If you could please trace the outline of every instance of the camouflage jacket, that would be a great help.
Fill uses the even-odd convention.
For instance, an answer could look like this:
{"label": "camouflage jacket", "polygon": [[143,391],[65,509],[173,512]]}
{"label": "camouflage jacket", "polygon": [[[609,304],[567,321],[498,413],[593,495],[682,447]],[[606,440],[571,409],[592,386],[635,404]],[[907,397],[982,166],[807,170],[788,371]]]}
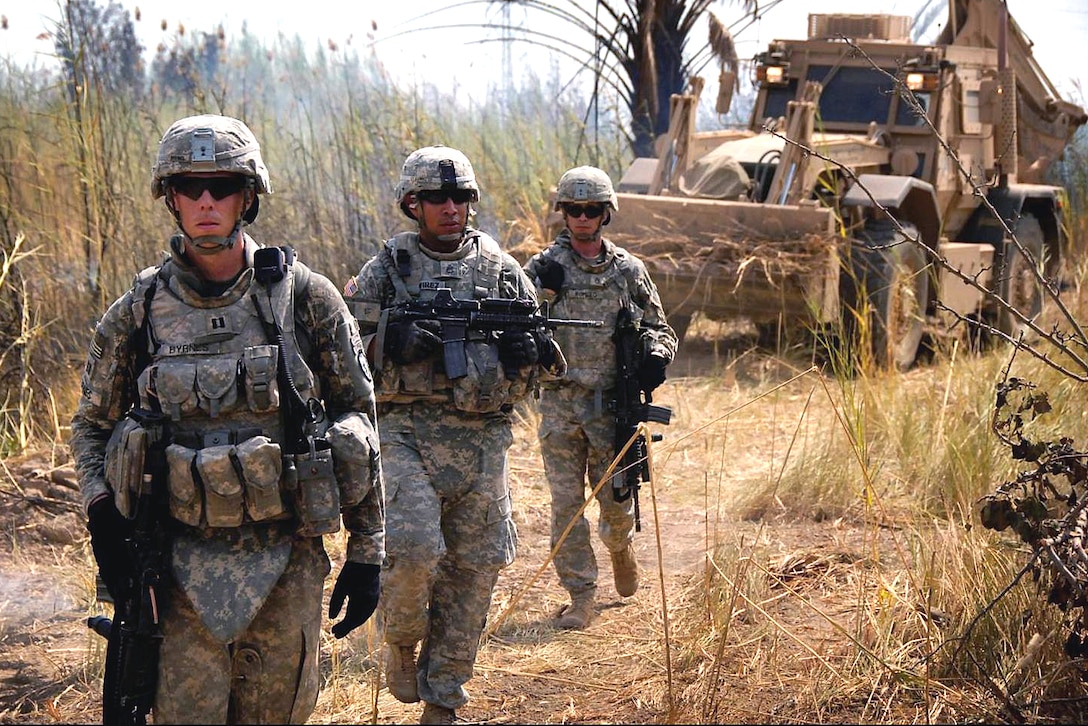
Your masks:
{"label": "camouflage jacket", "polygon": [[558,318],[598,319],[606,323],[600,328],[558,328],[554,335],[566,357],[568,367],[565,380],[593,389],[609,389],[615,385],[615,355],[612,339],[617,313],[621,305],[631,309],[634,319],[640,326],[647,353],[672,361],[678,345],[677,336],[667,321],[657,288],[641,260],[626,250],[604,238],[602,254],[598,260],[585,259],[572,249],[569,230],[563,230],[551,245],[532,257],[525,265],[526,274],[539,290],[539,272],[547,262],[554,260],[564,268],[563,286],[551,302],[551,314]]}
{"label": "camouflage jacket", "polygon": [[[71,446],[85,509],[100,496],[111,494],[104,472],[105,450],[113,429],[137,401],[135,387],[140,371],[136,370],[135,340],[138,327],[135,311],[142,308],[135,285],[113,303],[97,324],[82,377],[81,397],[71,423]],[[376,422],[373,381],[356,324],[336,287],[325,277],[309,270],[304,293],[296,295],[294,328],[298,349],[313,374],[330,422],[349,412],[363,412],[373,426]],[[379,565],[384,558],[384,494],[379,484],[360,503],[342,510],[343,523],[349,534],[347,554],[349,560]],[[160,276],[175,276],[179,284],[200,295],[201,281],[177,250],[162,263]],[[251,267],[257,243],[245,236],[247,266]]]}
{"label": "camouflage jacket", "polygon": [[[456,297],[536,300],[534,288],[515,259],[499,249],[498,244],[477,230],[469,229],[461,246],[452,253],[435,253],[421,246],[417,232],[403,233],[389,240],[381,251],[364,265],[358,274],[349,279],[344,291],[349,305],[357,319],[364,343],[369,346],[377,338],[382,322],[382,313],[407,298],[433,296],[435,284],[450,287]],[[398,391],[397,383],[402,373],[392,361],[383,359],[379,349],[372,352],[376,370],[379,398],[387,398]],[[410,271],[401,279],[392,261],[394,252],[405,247],[414,251],[405,262]],[[539,371],[544,377],[563,371],[565,363],[560,352],[559,360],[552,369]],[[429,383],[428,387],[443,389],[449,385],[440,373],[433,373],[439,381]],[[422,362],[428,370],[441,368],[441,352],[436,360]],[[429,397],[433,401],[447,400],[442,394]]]}

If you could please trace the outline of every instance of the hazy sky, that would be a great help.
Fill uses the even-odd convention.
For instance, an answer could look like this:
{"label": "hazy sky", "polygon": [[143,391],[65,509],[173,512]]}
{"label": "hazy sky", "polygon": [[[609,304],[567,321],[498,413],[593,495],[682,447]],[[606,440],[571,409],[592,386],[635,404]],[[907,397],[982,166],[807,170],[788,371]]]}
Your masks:
{"label": "hazy sky", "polygon": [[[467,26],[489,23],[498,27],[503,20],[499,8],[479,0],[446,1],[416,0],[408,2],[329,0],[234,0],[121,0],[119,4],[142,17],[135,25],[140,40],[152,53],[159,42],[171,43],[180,24],[189,30],[212,31],[221,23],[230,36],[239,33],[244,21],[251,32],[267,38],[299,35],[309,48],[332,43],[362,51],[373,41],[377,56],[401,79],[453,84],[476,94],[501,83],[503,70],[501,46],[497,41],[483,44],[471,42],[499,36],[499,27],[483,30]],[[1088,3],[1084,0],[1007,0],[1011,14],[1034,43],[1036,58],[1065,97],[1082,102],[1088,86]],[[808,13],[853,13],[876,12],[913,15],[926,0],[779,0],[761,0],[761,7],[772,6],[763,19],[734,34],[740,58],[750,58],[772,39],[804,37]],[[0,29],[0,61],[7,56],[21,62],[51,62],[52,42],[37,37],[50,30],[61,13],[59,0],[0,0],[0,15],[7,17],[7,30]],[[527,63],[539,75],[546,76],[554,64],[565,79],[574,71],[571,63],[515,43],[509,51],[514,78]],[[727,25],[740,17],[736,5],[723,1],[711,7]],[[511,20],[515,25],[525,19],[524,10],[511,2]],[[700,28],[695,38],[703,39],[706,32]],[[1086,91],[1076,90],[1079,82]]]}

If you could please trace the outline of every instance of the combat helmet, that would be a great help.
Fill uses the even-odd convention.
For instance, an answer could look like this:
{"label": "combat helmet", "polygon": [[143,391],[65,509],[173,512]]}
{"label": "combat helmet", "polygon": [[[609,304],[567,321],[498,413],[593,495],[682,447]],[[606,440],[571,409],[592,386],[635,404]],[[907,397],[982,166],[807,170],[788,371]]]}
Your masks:
{"label": "combat helmet", "polygon": [[249,128],[240,120],[225,116],[208,114],[182,118],[170,126],[161,139],[151,176],[151,191],[154,199],[164,196],[169,178],[175,175],[205,172],[227,172],[241,175],[251,179],[256,193],[250,206],[241,216],[246,223],[252,223],[256,218],[259,206],[257,195],[272,192],[269,175],[261,154],[259,142]]}
{"label": "combat helmet", "polygon": [[473,168],[467,157],[459,150],[445,146],[438,145],[424,147],[412,152],[406,159],[403,165],[401,175],[395,191],[396,201],[403,213],[411,218],[416,219],[408,210],[406,200],[409,195],[424,191],[454,190],[459,189],[470,190],[472,194],[471,202],[476,203],[480,198],[480,193]]}
{"label": "combat helmet", "polygon": [[591,166],[579,166],[566,171],[560,178],[558,183],[554,209],[558,211],[562,203],[591,203],[596,202],[608,204],[613,211],[618,211],[618,200],[610,177],[601,169]]}

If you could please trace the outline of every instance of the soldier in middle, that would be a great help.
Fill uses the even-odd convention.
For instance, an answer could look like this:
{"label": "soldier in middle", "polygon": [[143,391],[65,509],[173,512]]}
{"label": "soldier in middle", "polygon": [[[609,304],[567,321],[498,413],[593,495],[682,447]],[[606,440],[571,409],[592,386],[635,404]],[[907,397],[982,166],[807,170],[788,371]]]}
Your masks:
{"label": "soldier in middle", "polygon": [[522,269],[491,237],[469,226],[469,217],[481,194],[471,165],[463,152],[441,145],[414,150],[405,160],[395,196],[400,209],[418,228],[395,236],[345,286],[344,295],[357,318],[375,375],[387,503],[387,556],[383,566],[380,610],[385,626],[387,684],[392,694],[403,703],[425,701],[420,723],[453,723],[455,711],[469,700],[463,685],[471,678],[478,646],[499,570],[513,562],[517,538],[507,477],[507,452],[512,442],[512,408],[531,390],[542,371],[549,376],[563,375],[566,361],[547,333],[519,330],[485,333],[469,330],[463,341],[465,367],[451,376],[446,368],[441,326],[434,322],[399,318],[397,307],[414,300],[431,300],[448,289],[455,300],[517,299],[535,301],[535,291]]}

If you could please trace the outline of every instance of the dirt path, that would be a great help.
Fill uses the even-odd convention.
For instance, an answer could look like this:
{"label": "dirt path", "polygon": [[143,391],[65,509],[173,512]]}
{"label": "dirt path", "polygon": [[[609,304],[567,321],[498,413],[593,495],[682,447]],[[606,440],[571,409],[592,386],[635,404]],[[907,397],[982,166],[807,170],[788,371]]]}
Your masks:
{"label": "dirt path", "polygon": [[[655,720],[661,706],[642,694],[648,679],[660,679],[659,667],[663,658],[661,587],[662,572],[669,592],[690,576],[703,562],[705,515],[694,508],[673,505],[659,497],[656,520],[650,491],[643,492],[643,530],[636,538],[636,548],[643,571],[642,586],[633,598],[620,598],[613,587],[609,557],[593,535],[600,568],[599,615],[587,631],[575,633],[554,630],[550,622],[566,598],[550,565],[540,570],[548,555],[548,510],[544,480],[514,452],[513,465],[518,504],[519,550],[517,562],[501,574],[489,622],[503,621],[480,651],[476,676],[470,684],[473,700],[460,714],[465,720],[497,723],[612,722],[636,723]],[[90,722],[99,720],[97,675],[89,672],[101,656],[101,641],[83,626],[93,596],[89,556],[69,469],[50,472],[43,461],[29,461],[12,467],[2,506],[5,533],[0,570],[0,722]],[[363,633],[347,645],[326,639],[325,670],[359,675],[357,686],[323,693],[312,722],[357,722],[368,710],[363,705],[372,699],[373,666],[378,656],[374,632]],[[422,707],[400,704],[383,689],[378,693],[378,723],[414,722]],[[657,531],[663,532],[664,570],[657,570]],[[595,528],[596,506],[587,512]]]}

